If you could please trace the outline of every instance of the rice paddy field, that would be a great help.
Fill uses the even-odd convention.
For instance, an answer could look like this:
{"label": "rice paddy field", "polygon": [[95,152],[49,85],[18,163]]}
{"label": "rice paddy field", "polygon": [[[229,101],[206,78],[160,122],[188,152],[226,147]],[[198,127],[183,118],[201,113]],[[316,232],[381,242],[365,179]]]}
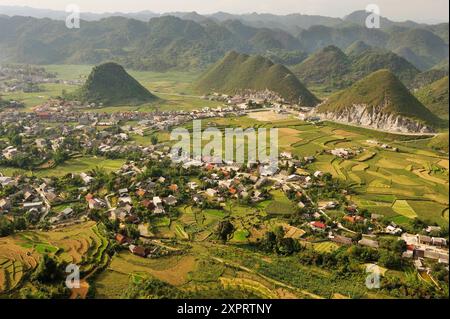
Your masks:
{"label": "rice paddy field", "polygon": [[[312,170],[318,170],[329,173],[352,186],[356,193],[349,198],[361,207],[385,216],[402,224],[407,224],[417,217],[425,221],[442,225],[448,224],[449,186],[448,155],[433,150],[420,141],[426,137],[409,136],[393,134],[328,122],[319,124],[313,124],[290,118],[268,123],[258,121],[253,116],[227,119],[208,120],[202,127],[213,125],[217,127],[269,128],[277,126],[279,138],[279,152],[288,151],[300,157],[313,155],[317,160],[308,166]],[[342,148],[362,148],[363,152],[351,159],[340,159],[323,151]],[[290,210],[281,200],[276,200],[268,206],[268,214]],[[387,144],[398,151],[382,148],[380,144]],[[370,140],[379,141],[378,145],[368,142]]]}
{"label": "rice paddy field", "polygon": [[82,276],[89,275],[105,266],[108,262],[109,256],[105,253],[109,244],[107,239],[104,237],[102,227],[97,226],[95,222],[86,222],[84,223],[46,232],[42,231],[29,231],[21,232],[9,237],[0,238],[0,296],[4,293],[12,290],[21,284],[23,279],[33,271],[37,266],[43,254],[47,254],[53,256],[59,260],[78,265]]}
{"label": "rice paddy field", "polygon": [[[327,172],[351,185],[356,193],[349,198],[361,207],[385,216],[402,224],[407,224],[416,217],[428,222],[443,225],[448,224],[449,190],[449,162],[448,155],[433,150],[420,141],[428,137],[409,136],[393,134],[327,122],[319,124],[312,124],[291,118],[269,123],[257,121],[254,116],[226,119],[209,120],[202,127],[213,124],[218,127],[235,126],[262,128],[278,127],[279,152],[288,151],[300,157],[314,155],[317,161],[309,165],[309,169]],[[363,152],[351,159],[340,159],[323,151],[342,148],[362,148]],[[268,214],[293,210],[285,205],[282,200],[276,199],[267,208]],[[398,151],[382,148],[380,144],[387,144]],[[368,142],[370,140],[379,141],[378,145]]]}
{"label": "rice paddy field", "polygon": [[41,169],[31,171],[10,167],[4,167],[0,166],[0,173],[6,176],[12,176],[16,174],[20,174],[29,176],[32,175],[39,177],[59,176],[63,176],[72,173],[77,173],[88,172],[97,167],[101,167],[108,171],[115,171],[119,169],[125,162],[125,160],[119,159],[108,159],[101,157],[95,157],[85,156],[83,157],[73,158],[56,167],[57,168]]}
{"label": "rice paddy field", "polygon": [[[213,107],[221,105],[217,102],[205,100],[194,94],[191,89],[191,84],[199,75],[199,73],[193,72],[169,72],[129,71],[130,75],[137,79],[141,84],[161,99],[157,102],[135,106],[125,105],[110,107],[105,107],[101,109],[102,112],[111,113],[118,111],[139,111],[146,112],[158,110],[163,111],[180,110],[178,109],[191,110],[198,109],[204,107]],[[79,86],[61,83],[53,84],[41,84],[42,91],[33,93],[13,92],[4,93],[3,98],[22,101],[25,105],[25,111],[32,111],[34,106],[39,105],[50,99],[61,95],[62,91],[71,92],[76,90]],[[91,71],[93,66],[87,65],[48,65],[43,67],[49,72],[56,73],[59,80],[79,80],[84,81]],[[89,113],[93,109],[86,109]]]}
{"label": "rice paddy field", "polygon": [[[329,123],[321,125],[314,125],[304,123],[293,126],[302,133],[298,135],[303,140],[290,146],[294,154],[301,156],[315,155],[317,160],[310,167],[317,170],[327,172],[353,186],[356,193],[350,197],[361,207],[367,209],[371,212],[381,214],[405,224],[417,217],[423,220],[442,225],[448,224],[448,196],[449,192],[448,161],[448,156],[429,149],[411,147],[414,143],[409,142],[407,136],[396,135]],[[338,147],[360,147],[364,149],[362,153],[349,160],[340,159],[333,156],[324,154],[323,151]],[[374,139],[381,143],[386,143],[399,149],[395,152],[366,142]],[[281,133],[280,140],[284,138]]]}
{"label": "rice paddy field", "polygon": [[[322,296],[311,292],[305,288],[312,288],[308,284],[292,285],[287,281],[283,280],[273,279],[265,274],[266,268],[262,272],[258,271],[259,264],[270,265],[271,259],[257,253],[253,254],[253,261],[261,258],[266,260],[250,265],[246,262],[247,258],[239,258],[246,251],[236,248],[209,243],[192,242],[190,253],[180,256],[175,256],[156,259],[143,259],[124,252],[115,255],[107,269],[96,278],[95,285],[97,298],[120,298],[131,283],[140,281],[146,278],[154,278],[170,284],[185,292],[190,293],[196,298],[231,298],[244,297],[249,299],[258,298],[276,299],[281,298],[322,298]],[[316,275],[326,276],[329,274],[317,271]],[[306,276],[313,274],[309,272]]]}
{"label": "rice paddy field", "polygon": [[[239,247],[259,241],[268,230],[284,225],[296,208],[281,190],[271,191],[272,199],[250,206],[228,199],[222,209],[201,209],[190,206],[180,207],[178,217],[158,217],[150,221],[149,232],[163,240],[174,241],[189,247],[184,255],[150,259],[140,258],[126,251],[115,254],[111,259],[106,253],[109,243],[100,226],[93,222],[88,222],[50,231],[28,231],[0,239],[0,296],[17,288],[37,266],[43,254],[49,254],[63,261],[80,265],[84,277],[103,269],[94,279],[96,298],[120,298],[129,286],[146,278],[155,278],[175,286],[200,298],[229,297],[262,298],[344,298],[368,296],[362,278],[335,278],[331,272],[302,265],[292,258],[273,258]],[[420,137],[397,135],[329,122],[316,124],[300,121],[291,116],[281,116],[269,112],[239,117],[202,120],[202,127],[214,126],[223,131],[227,127],[278,128],[280,152],[288,151],[299,157],[315,156],[316,160],[307,167],[307,171],[319,170],[330,174],[351,186],[353,192],[348,198],[370,212],[380,214],[401,225],[407,225],[417,218],[444,226],[449,223],[449,155],[432,150]],[[140,82],[162,99],[157,104],[103,108],[104,112],[135,110],[139,111],[193,109],[221,104],[203,100],[191,92],[190,85],[199,74],[177,73],[129,72]],[[32,172],[0,167],[0,173],[10,176],[16,173],[43,176],[58,176],[89,171],[98,166],[113,171],[121,167],[124,160],[108,160],[104,158],[81,157],[70,160],[56,168]],[[74,90],[77,86],[55,85],[44,85],[45,91],[31,94],[12,93],[4,98],[24,100],[27,110],[66,89]],[[209,241],[220,221],[228,217],[236,228],[229,245],[222,245]],[[86,78],[91,66],[48,66],[48,71],[57,72],[60,79]],[[337,158],[325,151],[343,147],[364,149],[361,153],[350,159]],[[339,249],[339,245],[329,241],[312,243],[313,250],[324,253]],[[374,140],[398,148],[397,152],[371,144],[367,140]],[[132,136],[133,143],[148,145],[150,137]],[[156,132],[160,141],[169,141],[169,132]],[[292,228],[288,235],[299,239],[304,233]],[[239,146],[247,148],[247,141],[236,141]]]}

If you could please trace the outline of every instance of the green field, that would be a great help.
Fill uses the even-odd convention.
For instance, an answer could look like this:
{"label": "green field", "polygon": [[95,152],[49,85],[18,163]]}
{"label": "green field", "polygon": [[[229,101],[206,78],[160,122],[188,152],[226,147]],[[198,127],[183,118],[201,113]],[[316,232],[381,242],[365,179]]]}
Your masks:
{"label": "green field", "polygon": [[[199,109],[205,107],[215,107],[221,105],[221,103],[201,99],[201,98],[192,92],[191,83],[199,76],[199,72],[167,72],[163,73],[146,71],[129,71],[129,73],[145,87],[161,99],[157,102],[135,106],[126,105],[102,108],[102,112],[111,113],[118,111],[140,111],[145,112],[158,110],[162,111],[187,110]],[[63,90],[69,93],[76,90],[78,86],[62,84],[46,84],[40,85],[44,91],[33,93],[13,92],[2,94],[5,99],[9,99],[22,101],[25,105],[27,111],[31,111],[33,107],[42,104],[51,98],[60,96]],[[56,73],[58,79],[65,80],[85,80],[91,71],[92,66],[84,65],[45,65],[46,70]],[[98,110],[86,109],[86,111],[96,111]]]}
{"label": "green field", "polygon": [[34,175],[39,177],[54,176],[63,176],[70,173],[78,173],[87,172],[97,167],[101,167],[108,171],[116,171],[124,164],[125,160],[117,159],[113,160],[100,157],[82,157],[78,158],[71,159],[60,165],[55,168],[49,169],[42,169],[34,171],[29,171],[8,167],[0,167],[0,173],[9,176],[13,175],[14,173],[18,173],[28,175]]}

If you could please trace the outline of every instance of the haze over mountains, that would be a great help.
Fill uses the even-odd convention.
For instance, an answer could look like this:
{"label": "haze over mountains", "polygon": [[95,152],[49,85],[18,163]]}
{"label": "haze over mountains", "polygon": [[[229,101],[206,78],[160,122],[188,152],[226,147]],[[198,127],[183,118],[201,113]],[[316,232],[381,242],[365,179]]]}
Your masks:
{"label": "haze over mountains", "polygon": [[[381,129],[420,132],[430,132],[441,121],[437,116],[448,120],[448,77],[449,36],[448,23],[429,25],[411,21],[395,22],[383,17],[380,29],[370,29],[365,26],[366,11],[356,11],[343,18],[292,14],[284,16],[257,13],[237,15],[220,12],[208,15],[201,15],[194,12],[181,12],[158,14],[147,11],[127,14],[119,13],[96,14],[82,13],[81,29],[68,29],[65,25],[66,12],[0,6],[0,62],[13,62],[35,64],[104,64],[94,70],[87,84],[77,93],[83,101],[107,104],[140,103],[150,101],[155,98],[129,76],[120,65],[105,62],[114,62],[131,69],[159,71],[204,71],[203,75],[193,86],[201,94],[215,92],[232,94],[244,90],[269,90],[278,94],[287,101],[305,106],[314,106],[320,101],[310,90],[322,98],[330,93],[342,90],[328,98],[318,109],[326,118]],[[117,71],[119,75],[111,85],[102,86],[101,82]],[[132,95],[139,97],[138,101],[130,101]],[[420,102],[412,93],[415,89]]]}
{"label": "haze over mountains", "polygon": [[[388,49],[407,60],[420,70],[425,70],[448,61],[448,23],[428,25],[411,22],[396,22],[383,18],[380,29],[367,29],[362,22],[366,12],[355,12],[342,19],[329,17],[294,14],[283,16],[268,14],[255,14],[234,15],[220,12],[212,15],[200,15],[194,12],[186,13],[155,14],[150,12],[98,14],[83,13],[82,29],[70,30],[64,27],[63,20],[67,14],[63,12],[26,8],[0,7],[1,14],[43,17],[50,17],[55,20],[18,17],[0,16],[0,60],[29,63],[85,63],[96,64],[110,60],[114,60],[128,67],[158,70],[203,68],[221,58],[227,51],[234,50],[250,54],[255,53],[266,55],[269,50],[274,58],[295,52],[300,52],[307,55],[317,51],[327,46],[332,45],[344,50],[357,41],[362,41],[369,46]],[[293,62],[299,63],[298,57]]]}

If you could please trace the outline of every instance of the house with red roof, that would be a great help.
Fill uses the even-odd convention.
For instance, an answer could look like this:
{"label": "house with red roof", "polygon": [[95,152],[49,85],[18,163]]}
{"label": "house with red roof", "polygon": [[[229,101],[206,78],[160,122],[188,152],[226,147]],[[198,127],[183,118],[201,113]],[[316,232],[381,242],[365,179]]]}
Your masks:
{"label": "house with red roof", "polygon": [[320,231],[324,231],[325,230],[327,226],[322,222],[318,221],[314,221],[310,223],[311,228],[314,230]]}

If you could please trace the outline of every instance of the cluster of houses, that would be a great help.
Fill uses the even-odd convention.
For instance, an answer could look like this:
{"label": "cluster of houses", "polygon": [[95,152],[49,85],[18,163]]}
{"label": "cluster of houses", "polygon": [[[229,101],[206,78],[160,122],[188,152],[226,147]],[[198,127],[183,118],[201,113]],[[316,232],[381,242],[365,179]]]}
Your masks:
{"label": "cluster of houses", "polygon": [[390,150],[394,152],[398,152],[400,150],[396,147],[392,147],[391,145],[374,140],[366,140],[366,142],[367,144],[375,146],[385,150]]}
{"label": "cluster of houses", "polygon": [[55,74],[47,72],[44,68],[26,65],[27,66],[15,65],[0,65],[0,91],[7,92],[23,91],[27,93],[32,92],[40,92],[39,84],[48,83],[57,83],[58,81]]}
{"label": "cluster of houses", "polygon": [[[288,152],[282,152],[280,158],[281,167],[294,167],[296,172],[290,175],[285,169],[277,169],[266,175],[261,173],[261,164],[249,164],[243,172],[242,166],[234,163],[221,163],[203,158],[194,165],[204,171],[205,175],[200,182],[190,181],[186,190],[195,205],[201,205],[206,202],[225,207],[228,199],[246,199],[254,203],[265,200],[267,195],[263,190],[267,185],[287,193],[295,193],[298,208],[317,207],[317,211],[303,214],[309,219],[308,225],[313,232],[328,233],[328,239],[342,245],[356,244],[353,239],[338,232],[339,228],[346,229],[341,224],[330,219],[331,224],[323,221],[327,216],[325,211],[338,209],[341,203],[331,200],[314,203],[308,196],[307,189],[314,185],[319,186],[325,182],[320,179],[324,174],[320,171],[309,173],[301,168],[315,160],[314,156],[307,156],[302,159],[297,159]],[[129,224],[139,225],[141,235],[145,236],[146,230],[136,211],[136,206],[142,207],[150,214],[158,216],[166,214],[169,208],[179,205],[179,186],[175,184],[166,184],[166,177],[151,178],[135,183],[126,188],[119,189],[113,194],[116,199],[114,208],[108,196],[102,198],[88,191],[95,178],[86,173],[78,174],[85,186],[79,188],[80,194],[84,193],[84,199],[89,210],[107,210],[110,220],[119,220],[122,226]],[[20,186],[24,197],[14,194],[13,198],[0,198],[0,212],[7,213],[12,205],[18,206],[17,197],[21,201],[20,206],[24,211],[38,220],[44,218],[51,209],[52,205],[59,202],[62,198],[61,194],[44,182],[32,187],[26,187],[26,182],[16,178],[1,176],[0,181],[1,186]],[[408,234],[392,222],[377,233],[400,236],[407,244],[408,250],[403,254],[403,258],[414,258],[414,263],[418,265],[425,257],[448,265],[448,252],[446,239],[436,237]],[[165,254],[159,247],[146,247],[133,244],[129,239],[118,236],[116,239],[119,243],[127,246],[133,254],[143,257]],[[136,176],[145,170],[141,163],[127,162],[117,172],[119,176]],[[359,215],[356,205],[347,206],[343,220],[349,224],[366,223],[367,219]],[[48,222],[55,224],[78,217],[72,208],[68,207],[55,215],[51,215]],[[370,232],[357,241],[359,245],[374,248],[379,248],[376,232]],[[149,149],[152,159],[159,160],[172,157],[168,149],[158,149],[154,147]],[[372,213],[371,222],[377,222],[382,216]],[[167,196],[163,196],[157,191],[162,189]]]}
{"label": "cluster of houses", "polygon": [[[64,142],[69,138],[74,138],[79,142],[77,146],[82,149],[97,149],[102,154],[138,151],[146,158],[154,160],[171,159],[170,147],[160,145],[140,146],[129,143],[131,133],[143,136],[150,130],[162,130],[196,119],[241,115],[247,109],[242,105],[265,105],[269,100],[272,106],[283,101],[269,92],[263,93],[248,92],[235,96],[214,95],[207,98],[224,99],[228,105],[215,108],[204,108],[198,111],[150,112],[117,112],[112,114],[80,111],[84,106],[78,103],[56,100],[43,104],[30,113],[10,111],[0,113],[0,125],[15,123],[21,126],[22,135],[34,141],[33,146],[43,152],[51,152],[64,147],[70,151],[78,151],[73,144]],[[268,198],[265,186],[270,185],[271,189],[294,195],[297,208],[316,207],[316,211],[303,213],[312,232],[328,233],[328,240],[344,245],[353,245],[353,240],[337,231],[345,227],[329,218],[325,211],[338,209],[341,204],[337,201],[329,200],[314,203],[308,195],[308,188],[324,185],[323,172],[319,171],[312,173],[300,169],[316,160],[313,155],[298,159],[288,152],[281,152],[279,161],[280,167],[294,168],[294,173],[263,163],[251,163],[243,170],[240,164],[224,162],[204,157],[184,162],[182,166],[187,169],[193,167],[203,170],[205,176],[198,182],[192,181],[187,184],[187,192],[195,205],[210,203],[224,208],[229,199],[243,199],[255,204]],[[102,197],[88,191],[96,178],[85,172],[77,175],[85,185],[79,188],[78,200],[86,203],[88,210],[105,210],[111,220],[119,220],[122,226],[128,224],[143,225],[136,210],[143,208],[150,214],[158,216],[166,214],[173,207],[179,206],[179,185],[166,183],[166,177],[150,178],[119,189],[112,196],[116,199],[113,204],[110,196]],[[20,189],[17,193],[0,199],[0,213],[8,214],[12,207],[18,207],[35,221],[46,219],[54,225],[80,216],[69,206],[56,214],[51,213],[51,207],[65,200],[63,192],[58,191],[44,181],[38,185],[33,185],[18,177],[0,176],[1,187],[14,186]],[[404,258],[412,258],[416,261],[429,258],[448,264],[448,252],[446,239],[427,236],[405,234],[400,227],[392,223],[382,229],[381,233],[399,236],[407,243],[408,249],[404,254]],[[144,257],[166,254],[166,249],[156,245],[140,246],[119,233],[115,239],[121,245],[125,245],[133,254]],[[136,176],[145,170],[143,163],[128,162],[116,172],[118,176]],[[26,145],[18,146],[6,145],[0,152],[4,159],[12,159],[22,152],[30,152]],[[365,223],[367,219],[357,214],[357,207],[349,206],[343,220],[348,224]],[[361,149],[335,148],[329,154],[347,159],[361,153]],[[379,247],[376,234],[367,233],[358,241],[359,245],[375,248]],[[112,126],[129,121],[137,121],[137,126],[122,125],[119,132],[96,129],[100,127]],[[389,145],[369,143],[389,150]],[[371,221],[377,221],[380,217],[373,213]],[[298,233],[302,229],[290,228],[291,232]],[[48,122],[55,122],[60,125],[45,126]],[[146,234],[145,227],[140,227],[142,236]],[[333,227],[328,226],[324,220],[329,219]],[[164,189],[164,196],[156,191]],[[75,126],[68,125],[72,122],[79,123]]]}
{"label": "cluster of houses", "polygon": [[175,248],[169,247],[165,245],[164,246],[156,243],[156,242],[148,240],[144,240],[143,244],[133,244],[133,240],[129,238],[122,234],[118,233],[115,237],[115,241],[121,246],[126,248],[134,255],[144,258],[153,258],[162,257],[166,256],[171,255],[181,254],[183,251]]}
{"label": "cluster of houses", "polygon": [[334,149],[324,151],[326,152],[337,157],[345,159],[350,159],[362,153],[365,150],[358,148],[359,149],[343,148],[336,148]]}
{"label": "cluster of houses", "polygon": [[[364,234],[361,239],[357,241],[358,245],[376,249],[380,247],[379,240],[377,239],[379,235],[390,235],[395,236],[400,240],[404,240],[407,246],[407,250],[402,255],[403,258],[414,260],[414,264],[418,270],[428,270],[423,263],[424,259],[430,259],[446,265],[449,263],[449,254],[448,243],[445,238],[418,234],[410,234],[406,232],[392,221],[386,226],[376,223],[385,216],[373,213],[369,219],[357,214],[357,206],[346,207],[347,214],[342,219],[351,224],[361,223],[364,224],[370,221],[374,225],[380,226],[377,230],[370,228],[368,232]],[[327,240],[343,245],[352,245],[357,243],[352,238],[338,233],[338,229],[343,229],[347,232],[353,232],[340,224],[330,219],[332,226],[318,219],[324,214],[324,210],[336,208],[337,202],[319,202],[319,211],[323,214],[315,213],[313,217],[316,220],[310,221],[308,225],[313,231],[321,233],[328,232]],[[440,226],[429,226],[423,231],[430,233],[438,233],[442,230]]]}
{"label": "cluster of houses", "polygon": [[213,92],[202,97],[204,99],[212,101],[218,101],[222,102],[231,108],[236,109],[243,110],[243,111],[252,109],[261,108],[275,108],[279,109],[284,108],[297,108],[299,106],[293,105],[280,96],[275,92],[268,90],[254,90],[246,89],[234,95],[230,95]]}
{"label": "cluster of houses", "polygon": [[414,264],[418,270],[426,270],[423,264],[423,259],[431,259],[444,264],[448,265],[449,261],[448,241],[444,238],[418,234],[411,234],[405,233],[400,236],[407,244],[407,251],[402,255],[406,258],[415,258]]}
{"label": "cluster of houses", "polygon": [[13,208],[16,208],[16,210],[28,215],[28,219],[32,222],[37,222],[44,214],[48,213],[50,203],[57,203],[60,198],[55,193],[55,189],[48,187],[44,182],[39,186],[30,185],[29,181],[5,176],[0,176],[0,185],[3,187],[15,187],[20,190],[11,195],[0,198],[0,214],[8,214],[12,212]]}

